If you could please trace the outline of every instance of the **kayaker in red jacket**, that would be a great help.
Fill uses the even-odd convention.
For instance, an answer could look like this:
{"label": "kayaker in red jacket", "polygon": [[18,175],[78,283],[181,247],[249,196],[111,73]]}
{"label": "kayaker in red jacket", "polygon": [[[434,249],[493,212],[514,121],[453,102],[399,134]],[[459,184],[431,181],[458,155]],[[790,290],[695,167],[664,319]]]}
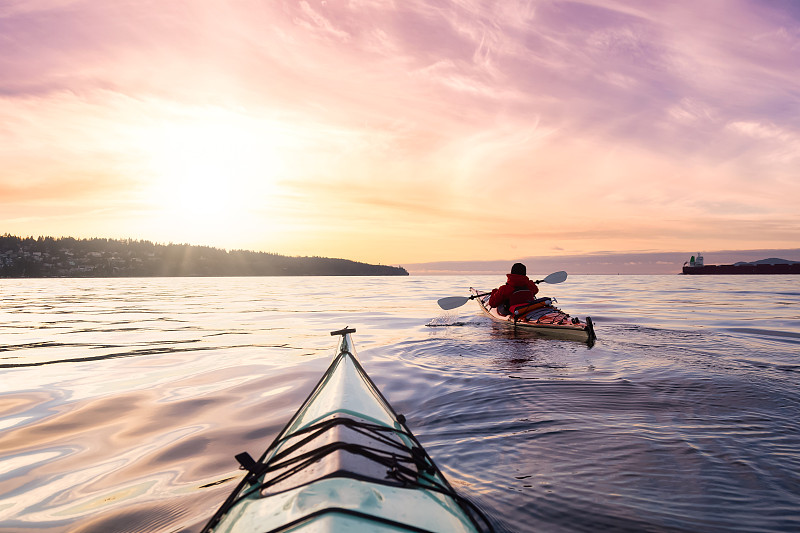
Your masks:
{"label": "kayaker in red jacket", "polygon": [[511,269],[511,273],[507,274],[507,283],[496,289],[493,289],[488,303],[490,307],[498,307],[498,312],[502,315],[507,315],[509,311],[509,307],[518,304],[533,301],[539,289],[537,285],[527,277],[525,264],[519,263],[515,263]]}

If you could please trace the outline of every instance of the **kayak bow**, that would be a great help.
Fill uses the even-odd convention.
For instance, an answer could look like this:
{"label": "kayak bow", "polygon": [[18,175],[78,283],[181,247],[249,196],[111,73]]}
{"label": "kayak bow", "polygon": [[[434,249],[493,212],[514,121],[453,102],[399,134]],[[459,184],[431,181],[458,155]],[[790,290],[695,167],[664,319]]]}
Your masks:
{"label": "kayak bow", "polygon": [[295,532],[398,532],[447,533],[492,531],[492,526],[478,508],[457,494],[405,423],[405,418],[395,412],[364,370],[357,358],[350,334],[356,330],[347,328],[331,333],[342,337],[331,364],[310,395],[257,462],[244,452],[236,457],[248,473],[205,527],[203,532],[256,532],[260,533]]}

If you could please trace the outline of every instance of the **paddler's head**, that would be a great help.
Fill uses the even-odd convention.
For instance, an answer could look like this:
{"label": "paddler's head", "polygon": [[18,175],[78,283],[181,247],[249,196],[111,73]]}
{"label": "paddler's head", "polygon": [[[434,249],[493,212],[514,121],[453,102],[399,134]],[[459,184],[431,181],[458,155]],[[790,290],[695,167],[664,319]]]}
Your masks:
{"label": "paddler's head", "polygon": [[520,263],[516,263],[512,266],[511,270],[511,274],[524,275],[526,275],[526,267],[524,264]]}

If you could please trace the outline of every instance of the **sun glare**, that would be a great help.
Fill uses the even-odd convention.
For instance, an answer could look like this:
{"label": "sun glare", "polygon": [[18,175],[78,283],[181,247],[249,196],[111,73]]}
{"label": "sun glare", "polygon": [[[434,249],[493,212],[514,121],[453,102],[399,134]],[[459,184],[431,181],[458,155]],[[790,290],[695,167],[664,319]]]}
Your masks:
{"label": "sun glare", "polygon": [[255,210],[272,196],[283,169],[277,146],[279,140],[275,134],[246,121],[222,120],[204,120],[170,124],[161,128],[147,141],[151,158],[149,171],[151,176],[146,201],[157,213],[155,217],[171,227],[175,233],[185,235],[185,239],[204,240],[210,233],[247,232]]}

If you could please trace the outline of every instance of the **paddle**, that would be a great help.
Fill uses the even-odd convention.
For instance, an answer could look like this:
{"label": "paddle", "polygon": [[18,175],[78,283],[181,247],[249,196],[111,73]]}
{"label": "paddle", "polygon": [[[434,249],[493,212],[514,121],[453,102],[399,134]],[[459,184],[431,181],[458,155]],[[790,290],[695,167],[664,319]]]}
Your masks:
{"label": "paddle", "polygon": [[[450,310],[461,306],[467,303],[468,301],[477,297],[485,296],[491,293],[483,293],[465,297],[457,296],[441,298],[437,303],[444,310]],[[563,271],[559,271],[551,274],[540,280],[534,281],[534,283],[543,283],[541,282],[552,284],[561,283],[567,279],[567,272]]]}

